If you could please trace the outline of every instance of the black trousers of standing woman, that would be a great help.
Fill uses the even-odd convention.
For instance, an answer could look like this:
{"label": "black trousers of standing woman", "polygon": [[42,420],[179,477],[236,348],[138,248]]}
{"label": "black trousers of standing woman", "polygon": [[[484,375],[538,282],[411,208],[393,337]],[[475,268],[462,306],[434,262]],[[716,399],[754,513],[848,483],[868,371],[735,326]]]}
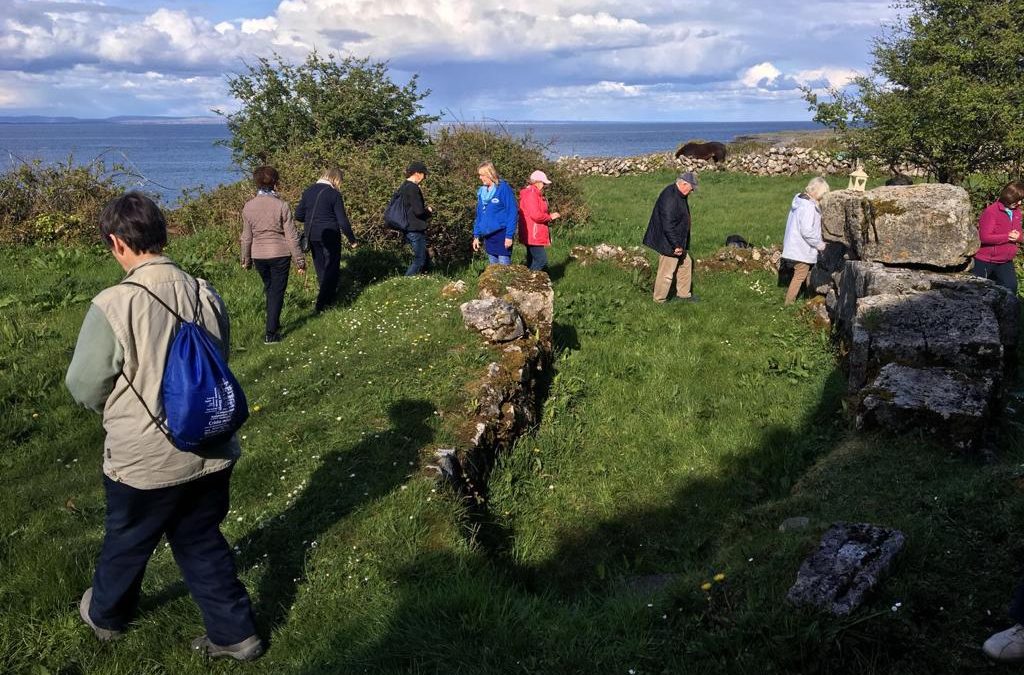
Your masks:
{"label": "black trousers of standing woman", "polygon": [[309,242],[319,285],[319,291],[316,302],[315,311],[321,312],[331,305],[335,301],[340,274],[341,250],[341,236],[338,230],[322,230],[322,240]]}
{"label": "black trousers of standing woman", "polygon": [[266,299],[266,337],[278,336],[280,329],[280,317],[291,264],[291,256],[263,259],[254,259],[252,263],[262,278]]}

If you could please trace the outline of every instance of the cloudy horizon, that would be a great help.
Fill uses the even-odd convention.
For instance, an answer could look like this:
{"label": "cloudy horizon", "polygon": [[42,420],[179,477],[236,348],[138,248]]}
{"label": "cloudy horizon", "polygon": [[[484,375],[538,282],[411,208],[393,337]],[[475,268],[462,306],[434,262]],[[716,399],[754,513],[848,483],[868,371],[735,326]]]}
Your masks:
{"label": "cloudy horizon", "polygon": [[299,0],[202,3],[170,0],[106,1],[13,0],[0,26],[0,115],[103,117],[123,115],[210,116],[214,109],[234,111],[225,76],[245,70],[245,63],[274,53],[298,63],[312,50],[388,61],[394,81],[402,83],[418,73],[420,88],[432,91],[423,108],[448,120],[737,121],[805,120],[811,118],[798,87],[840,86],[869,68],[871,41],[897,15],[889,0],[756,3],[750,0],[639,1],[628,7],[609,0],[549,0],[542,5],[521,0],[420,0]]}

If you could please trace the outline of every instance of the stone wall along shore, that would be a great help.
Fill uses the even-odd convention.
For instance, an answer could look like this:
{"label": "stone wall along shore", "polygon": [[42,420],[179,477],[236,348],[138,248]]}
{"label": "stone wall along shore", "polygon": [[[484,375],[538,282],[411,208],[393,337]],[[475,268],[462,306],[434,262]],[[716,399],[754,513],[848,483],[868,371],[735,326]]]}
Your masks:
{"label": "stone wall along shore", "polygon": [[[614,176],[649,173],[661,171],[726,171],[761,176],[809,174],[826,175],[847,174],[854,169],[850,163],[822,150],[800,147],[780,147],[767,148],[763,151],[729,156],[722,163],[685,157],[675,158],[673,151],[626,157],[589,157],[571,156],[558,158],[556,164],[575,175]],[[899,167],[900,172],[912,176],[923,176],[925,171],[911,167]]]}

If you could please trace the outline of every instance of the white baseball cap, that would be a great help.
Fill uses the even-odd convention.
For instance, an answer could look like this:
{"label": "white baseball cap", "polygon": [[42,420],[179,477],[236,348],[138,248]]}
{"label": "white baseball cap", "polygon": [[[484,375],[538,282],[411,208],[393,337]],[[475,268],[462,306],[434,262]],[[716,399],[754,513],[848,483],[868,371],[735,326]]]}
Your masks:
{"label": "white baseball cap", "polygon": [[539,170],[534,170],[530,175],[528,180],[532,183],[537,182],[541,182],[544,184],[551,184],[551,182],[543,171]]}

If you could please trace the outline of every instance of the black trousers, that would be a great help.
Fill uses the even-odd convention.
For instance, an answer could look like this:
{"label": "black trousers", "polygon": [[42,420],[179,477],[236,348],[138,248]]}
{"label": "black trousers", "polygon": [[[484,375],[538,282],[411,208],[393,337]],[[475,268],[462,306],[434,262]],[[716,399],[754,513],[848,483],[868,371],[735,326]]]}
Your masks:
{"label": "black trousers", "polygon": [[322,311],[331,305],[335,301],[340,274],[341,250],[341,237],[340,232],[333,230],[324,230],[320,241],[310,241],[314,264],[319,284],[319,290],[315,307],[316,311]]}
{"label": "black trousers", "polygon": [[107,507],[104,540],[94,575],[90,617],[98,627],[123,631],[137,609],[145,567],[161,537],[165,535],[191,595],[200,608],[208,636],[214,644],[227,646],[240,642],[256,633],[248,593],[238,578],[231,549],[218,527],[228,512],[231,467],[180,485],[150,490],[137,489],[104,477]]}
{"label": "black trousers", "polygon": [[253,260],[254,266],[262,278],[266,299],[266,336],[276,335],[280,329],[280,317],[288,281],[291,262],[291,256],[285,256],[276,258]]}

